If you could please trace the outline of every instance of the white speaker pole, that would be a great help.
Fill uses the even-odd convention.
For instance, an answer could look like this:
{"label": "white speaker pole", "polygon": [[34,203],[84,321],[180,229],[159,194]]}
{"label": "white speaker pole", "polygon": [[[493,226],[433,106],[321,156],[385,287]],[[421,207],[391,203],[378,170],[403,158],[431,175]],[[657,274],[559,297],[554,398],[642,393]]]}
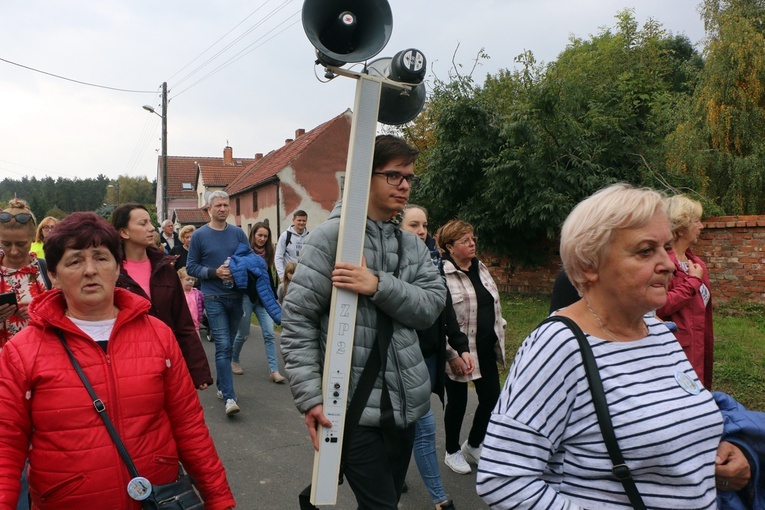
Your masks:
{"label": "white speaker pole", "polygon": [[[319,427],[319,450],[315,454],[310,502],[314,505],[336,505],[341,456],[344,437],[344,423],[347,406],[358,294],[345,290],[333,288],[331,300],[323,378],[322,382],[324,415],[333,423],[331,428]],[[382,79],[363,74],[353,75],[358,79],[352,121],[339,232],[336,261],[360,265],[362,260],[378,113],[382,84]]]}

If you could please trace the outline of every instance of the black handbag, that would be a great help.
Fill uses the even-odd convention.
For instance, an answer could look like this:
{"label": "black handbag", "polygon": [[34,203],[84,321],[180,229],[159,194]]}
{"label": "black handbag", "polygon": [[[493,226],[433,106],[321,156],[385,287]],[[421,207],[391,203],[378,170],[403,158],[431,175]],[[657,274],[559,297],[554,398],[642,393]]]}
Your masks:
{"label": "black handbag", "polygon": [[[144,510],[204,510],[204,505],[195,487],[193,479],[185,473],[180,463],[178,467],[179,473],[178,479],[174,482],[160,485],[151,484],[151,493],[147,498],[141,501]],[[71,362],[93,401],[94,408],[102,419],[110,435],[116,446],[121,457],[133,479],[141,478],[138,471],[107,413],[104,403],[97,396],[78,362],[67,344],[62,332],[57,329],[57,334],[63,345]]]}
{"label": "black handbag", "polygon": [[583,360],[583,364],[588,381],[600,429],[612,463],[612,473],[622,484],[632,506],[636,510],[645,510],[646,507],[622,455],[614,430],[599,372],[592,350],[581,328],[571,319],[564,316],[557,315],[546,318],[540,325],[551,322],[562,322],[573,332],[578,342]]}
{"label": "black handbag", "polygon": [[152,492],[149,498],[143,501],[143,506],[144,510],[203,510],[204,506],[194,486],[193,481],[189,475],[183,472],[182,468],[179,465],[179,476],[176,482],[160,485],[152,485]]}

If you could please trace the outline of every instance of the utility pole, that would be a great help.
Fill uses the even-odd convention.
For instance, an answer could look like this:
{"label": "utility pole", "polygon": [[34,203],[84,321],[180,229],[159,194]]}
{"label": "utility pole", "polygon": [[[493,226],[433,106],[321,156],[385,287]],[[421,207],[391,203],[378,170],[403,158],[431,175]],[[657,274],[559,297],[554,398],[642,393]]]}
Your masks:
{"label": "utility pole", "polygon": [[163,209],[162,216],[162,220],[168,219],[168,194],[167,185],[168,181],[167,174],[168,173],[167,158],[167,83],[163,81],[162,88],[162,139],[161,143],[162,161],[162,203]]}

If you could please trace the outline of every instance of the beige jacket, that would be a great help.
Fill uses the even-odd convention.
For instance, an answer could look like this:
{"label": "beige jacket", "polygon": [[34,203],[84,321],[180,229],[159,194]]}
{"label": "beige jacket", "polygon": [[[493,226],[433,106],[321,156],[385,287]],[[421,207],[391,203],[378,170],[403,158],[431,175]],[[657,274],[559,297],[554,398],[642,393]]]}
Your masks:
{"label": "beige jacket", "polygon": [[[475,369],[471,374],[458,376],[452,373],[450,365],[446,362],[446,374],[451,379],[460,383],[482,378],[477,355],[476,344],[477,322],[477,299],[475,290],[467,275],[455,267],[451,261],[445,259],[443,267],[448,288],[451,294],[454,309],[461,331],[467,335],[469,340],[469,348],[475,362]],[[479,261],[479,273],[481,281],[494,298],[495,323],[494,328],[498,341],[495,347],[498,363],[505,366],[505,337],[506,321],[503,320],[499,292],[497,286],[485,265]],[[447,360],[457,357],[458,353],[447,345]]]}

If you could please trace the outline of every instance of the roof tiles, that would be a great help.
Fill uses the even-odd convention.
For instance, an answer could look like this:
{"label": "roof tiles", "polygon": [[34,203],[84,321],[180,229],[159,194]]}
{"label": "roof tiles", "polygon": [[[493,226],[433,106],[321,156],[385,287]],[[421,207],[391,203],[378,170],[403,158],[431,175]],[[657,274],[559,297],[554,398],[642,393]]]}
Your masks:
{"label": "roof tiles", "polygon": [[345,112],[307,132],[299,136],[294,140],[250,164],[236,179],[230,182],[225,190],[230,196],[242,193],[275,176],[280,171],[291,164],[300,154],[336,123],[343,121],[345,117],[351,115],[350,110],[346,110]]}

